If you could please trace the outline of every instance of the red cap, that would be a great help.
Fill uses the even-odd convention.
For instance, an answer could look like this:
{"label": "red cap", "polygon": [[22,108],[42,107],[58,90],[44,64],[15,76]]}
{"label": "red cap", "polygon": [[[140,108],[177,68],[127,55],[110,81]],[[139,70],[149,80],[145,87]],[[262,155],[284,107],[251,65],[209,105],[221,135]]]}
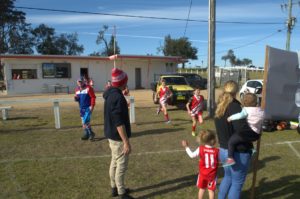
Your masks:
{"label": "red cap", "polygon": [[127,84],[128,78],[127,74],[120,69],[116,68],[113,68],[112,71],[111,76],[112,74],[111,83],[112,81],[112,86],[115,87],[120,87]]}

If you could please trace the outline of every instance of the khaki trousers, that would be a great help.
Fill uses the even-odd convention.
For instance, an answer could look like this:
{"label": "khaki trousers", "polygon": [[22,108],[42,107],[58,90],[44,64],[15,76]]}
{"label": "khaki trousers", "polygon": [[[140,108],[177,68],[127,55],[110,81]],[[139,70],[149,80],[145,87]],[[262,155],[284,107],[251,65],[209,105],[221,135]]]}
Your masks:
{"label": "khaki trousers", "polygon": [[117,187],[118,192],[119,196],[125,193],[125,186],[124,182],[125,178],[125,173],[127,169],[129,156],[122,153],[123,147],[123,142],[121,141],[116,141],[109,139],[108,140],[112,155],[109,173],[110,177],[111,186],[112,188]]}

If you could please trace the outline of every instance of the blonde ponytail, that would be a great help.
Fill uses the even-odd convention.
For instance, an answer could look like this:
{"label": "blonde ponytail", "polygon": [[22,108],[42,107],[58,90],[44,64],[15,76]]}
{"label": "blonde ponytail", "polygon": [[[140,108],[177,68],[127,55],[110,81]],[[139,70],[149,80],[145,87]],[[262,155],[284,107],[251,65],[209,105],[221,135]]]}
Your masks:
{"label": "blonde ponytail", "polygon": [[233,100],[235,98],[236,94],[238,91],[238,86],[236,82],[231,80],[229,81],[227,81],[224,85],[223,93],[219,96],[217,104],[217,108],[215,112],[215,116],[216,118],[220,118],[224,115],[226,110],[228,106]]}
{"label": "blonde ponytail", "polygon": [[217,104],[217,108],[215,112],[215,117],[218,118],[222,117],[225,113],[226,110],[228,106],[233,100],[233,98],[231,94],[227,93],[223,92],[225,93],[223,93],[219,96]]}

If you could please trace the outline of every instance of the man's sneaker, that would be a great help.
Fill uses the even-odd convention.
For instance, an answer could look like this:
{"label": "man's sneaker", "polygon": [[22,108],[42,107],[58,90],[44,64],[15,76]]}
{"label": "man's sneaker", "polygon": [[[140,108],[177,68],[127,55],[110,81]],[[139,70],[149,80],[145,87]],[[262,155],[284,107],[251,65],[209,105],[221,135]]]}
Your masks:
{"label": "man's sneaker", "polygon": [[228,158],[224,164],[223,163],[223,167],[228,167],[234,165],[235,163],[234,159]]}
{"label": "man's sneaker", "polygon": [[192,131],[192,136],[196,136],[197,135],[195,131]]}
{"label": "man's sneaker", "polygon": [[135,199],[127,193],[120,195],[120,199]]}
{"label": "man's sneaker", "polygon": [[115,187],[111,189],[111,196],[113,197],[117,197],[118,196],[118,192],[116,187]]}
{"label": "man's sneaker", "polygon": [[[116,187],[115,187],[111,189],[111,193],[112,197],[115,197],[119,196],[118,191]],[[128,188],[125,189],[125,194],[129,194],[130,193],[130,189]]]}
{"label": "man's sneaker", "polygon": [[156,112],[156,113],[158,116],[161,111],[161,109],[159,107]]}

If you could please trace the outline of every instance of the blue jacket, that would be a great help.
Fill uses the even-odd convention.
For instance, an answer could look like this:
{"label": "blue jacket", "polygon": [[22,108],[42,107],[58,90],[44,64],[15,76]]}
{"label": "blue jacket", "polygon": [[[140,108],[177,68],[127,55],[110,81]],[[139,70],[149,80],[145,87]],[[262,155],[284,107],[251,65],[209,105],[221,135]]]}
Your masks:
{"label": "blue jacket", "polygon": [[105,137],[116,141],[120,141],[122,140],[117,130],[117,127],[123,125],[125,126],[127,137],[130,138],[131,136],[131,130],[129,117],[128,108],[127,102],[120,89],[113,87],[111,87],[105,91],[103,95],[104,99],[105,99],[104,106],[104,129]]}
{"label": "blue jacket", "polygon": [[79,102],[80,109],[86,109],[90,107],[91,106],[95,106],[95,102],[96,98],[93,88],[89,86],[84,86],[84,87],[80,89],[79,85],[75,90],[75,100]]}

